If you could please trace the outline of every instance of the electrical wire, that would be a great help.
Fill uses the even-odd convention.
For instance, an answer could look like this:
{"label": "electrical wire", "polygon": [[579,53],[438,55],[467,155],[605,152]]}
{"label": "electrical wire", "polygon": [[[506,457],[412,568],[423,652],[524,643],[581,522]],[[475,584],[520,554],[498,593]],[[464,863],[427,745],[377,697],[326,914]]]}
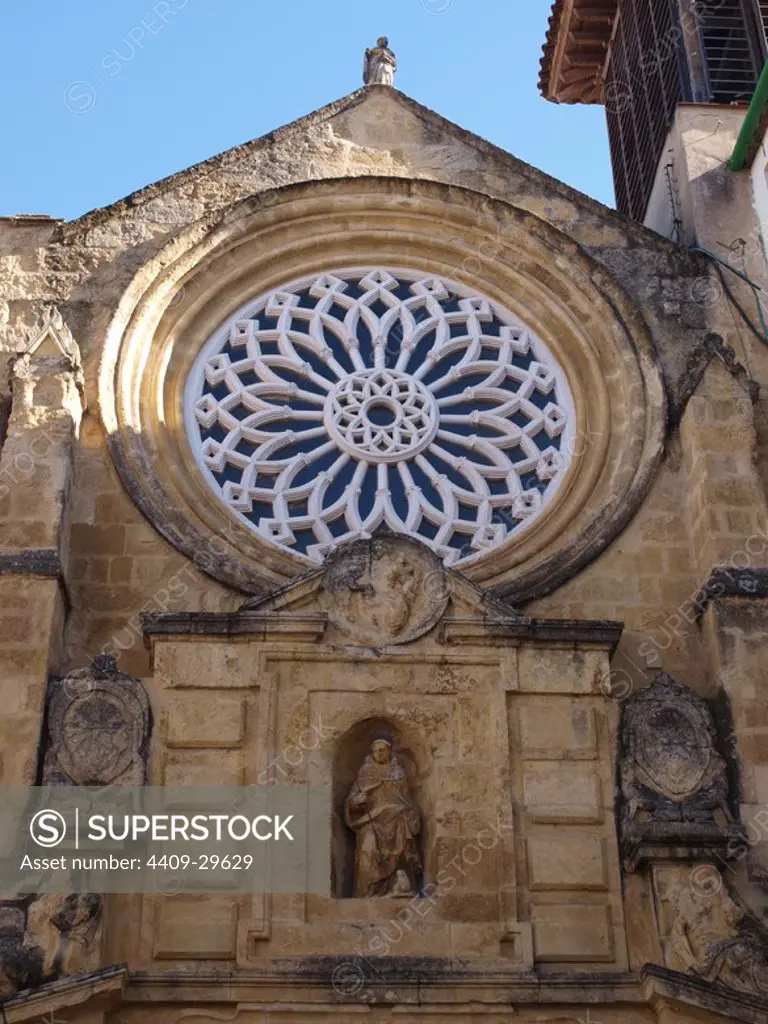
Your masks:
{"label": "electrical wire", "polygon": [[[768,330],[759,294],[764,289],[745,274],[707,250],[697,246],[691,246],[689,251],[701,253],[713,261],[725,293],[731,304],[739,313],[742,319],[758,340],[768,345]],[[730,288],[723,272],[723,267],[729,270],[746,283],[752,288],[764,333],[761,333],[735,296]],[[741,335],[741,331],[732,307],[731,314],[736,331],[740,339],[749,376],[754,379],[749,362],[747,345]],[[768,425],[768,417],[761,403],[757,403],[757,408],[761,417]],[[742,384],[746,392],[748,389]]]}
{"label": "electrical wire", "polygon": [[[751,331],[762,343],[768,345],[768,328],[759,293],[765,290],[745,274],[710,251],[698,246],[691,246],[689,251],[699,253],[712,260],[726,295]],[[735,296],[728,283],[723,272],[724,267],[750,286],[754,295],[762,329],[762,333]]]}

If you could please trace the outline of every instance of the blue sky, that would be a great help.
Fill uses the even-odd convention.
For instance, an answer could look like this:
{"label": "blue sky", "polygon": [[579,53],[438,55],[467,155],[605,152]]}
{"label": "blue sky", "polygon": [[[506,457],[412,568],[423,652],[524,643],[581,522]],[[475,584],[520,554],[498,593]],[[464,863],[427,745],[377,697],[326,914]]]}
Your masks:
{"label": "blue sky", "polygon": [[426,106],[609,205],[614,205],[604,115],[602,108],[559,106],[545,102],[537,93],[538,64],[551,4],[548,0],[332,0],[322,3],[299,0],[280,4],[259,0],[114,0],[110,2],[42,0],[37,3],[7,5],[3,11],[0,55],[5,151],[0,167],[0,214],[43,213],[71,219],[226,149],[270,131],[356,89],[361,84],[362,50],[386,33],[400,63],[396,86]]}

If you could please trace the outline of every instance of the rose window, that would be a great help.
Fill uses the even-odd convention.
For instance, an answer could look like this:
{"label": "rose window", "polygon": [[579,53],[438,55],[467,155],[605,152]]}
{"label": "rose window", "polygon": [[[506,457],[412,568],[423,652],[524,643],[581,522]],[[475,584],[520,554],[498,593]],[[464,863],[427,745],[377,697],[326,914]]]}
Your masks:
{"label": "rose window", "polygon": [[211,487],[228,508],[265,540],[317,563],[339,542],[369,536],[381,526],[422,539],[450,564],[461,563],[503,543],[528,528],[554,496],[566,472],[575,423],[568,383],[545,345],[507,310],[460,285],[414,271],[376,269],[334,272],[287,285],[249,304],[217,331],[201,352],[187,384],[186,416],[190,442]]}

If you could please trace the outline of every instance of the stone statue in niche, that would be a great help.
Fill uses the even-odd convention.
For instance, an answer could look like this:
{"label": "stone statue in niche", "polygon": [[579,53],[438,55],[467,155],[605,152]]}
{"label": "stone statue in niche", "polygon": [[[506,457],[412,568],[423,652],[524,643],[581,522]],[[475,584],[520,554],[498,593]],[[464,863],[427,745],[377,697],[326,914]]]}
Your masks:
{"label": "stone statue in niche", "polygon": [[394,78],[397,68],[397,62],[394,54],[389,47],[389,41],[387,37],[379,37],[376,46],[365,51],[363,78],[365,85],[378,84],[393,86]]}
{"label": "stone statue in niche", "polygon": [[768,949],[765,938],[745,920],[745,913],[728,894],[721,876],[714,866],[710,866],[703,878],[705,884],[695,884],[697,868],[692,872],[685,870],[689,877],[674,878],[673,884],[660,886],[660,895],[672,924],[665,947],[665,959],[670,967],[693,974],[709,982],[725,985],[735,990],[752,994],[768,995]]}
{"label": "stone statue in niche", "polygon": [[87,786],[94,785],[142,785],[145,781],[150,729],[150,709],[144,689],[138,680],[117,670],[115,658],[100,654],[89,668],[73,672],[61,679],[51,681],[48,698],[48,722],[42,784]]}
{"label": "stone statue in niche", "polygon": [[705,701],[686,687],[675,682],[665,673],[660,673],[649,686],[633,696],[625,705],[622,726],[622,749],[620,771],[622,803],[622,842],[633,870],[636,858],[631,849],[643,843],[646,848],[679,845],[696,846],[710,850],[727,843],[736,826],[728,802],[729,787],[725,761],[716,748],[717,739],[712,715]]}
{"label": "stone statue in niche", "polygon": [[392,735],[380,733],[374,737],[368,754],[344,802],[345,823],[355,832],[356,842],[354,880],[354,896],[359,897],[378,897],[387,896],[408,897],[418,895],[422,873],[422,866],[417,837],[421,831],[420,814],[412,798],[406,772],[394,752]]}

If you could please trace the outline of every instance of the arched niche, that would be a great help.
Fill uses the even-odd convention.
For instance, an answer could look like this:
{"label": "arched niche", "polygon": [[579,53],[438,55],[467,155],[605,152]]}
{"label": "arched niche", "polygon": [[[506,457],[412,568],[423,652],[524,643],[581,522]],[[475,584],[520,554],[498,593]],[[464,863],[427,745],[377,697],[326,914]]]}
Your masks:
{"label": "arched niche", "polygon": [[434,843],[434,799],[432,774],[430,770],[431,761],[425,746],[406,724],[385,716],[373,716],[356,722],[337,741],[333,759],[333,811],[331,871],[332,894],[338,898],[352,898],[354,893],[355,836],[344,820],[344,802],[368,753],[374,737],[379,733],[390,733],[393,739],[393,751],[407,772],[409,786],[413,800],[420,812],[421,828],[419,840],[419,848],[424,868],[421,880],[421,890],[431,880],[430,853]]}

